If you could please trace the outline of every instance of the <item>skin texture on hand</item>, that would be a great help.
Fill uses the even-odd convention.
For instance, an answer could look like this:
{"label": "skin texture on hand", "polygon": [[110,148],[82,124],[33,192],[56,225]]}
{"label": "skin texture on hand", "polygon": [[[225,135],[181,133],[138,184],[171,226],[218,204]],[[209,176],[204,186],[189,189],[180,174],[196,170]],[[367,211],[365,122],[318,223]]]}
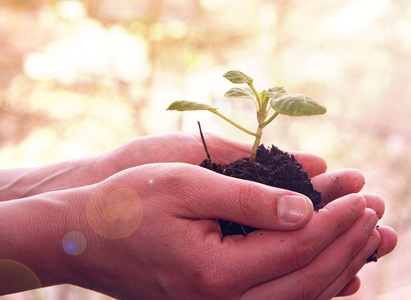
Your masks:
{"label": "skin texture on hand", "polygon": [[[278,202],[281,196],[295,193],[223,176],[197,166],[205,157],[201,142],[196,135],[174,134],[173,135],[144,137],[130,142],[102,155],[78,161],[70,168],[64,163],[46,167],[46,175],[42,178],[41,168],[31,169],[30,174],[36,174],[37,189],[31,189],[30,193],[54,191],[19,200],[0,202],[0,227],[6,229],[0,239],[0,244],[11,243],[15,246],[0,248],[0,257],[21,262],[34,271],[44,286],[65,283],[75,284],[124,299],[148,298],[245,299],[270,298],[274,295],[282,295],[293,298],[307,298],[327,299],[335,295],[349,295],[359,289],[359,280],[355,275],[364,264],[366,258],[378,248],[378,257],[382,257],[395,247],[396,235],[390,228],[374,228],[377,221],[384,213],[384,202],[380,197],[373,195],[361,196],[357,194],[365,182],[360,172],[352,169],[326,173],[326,162],[318,156],[302,153],[294,153],[312,178],[315,188],[324,193],[328,205],[317,213],[312,213],[312,207],[295,224],[282,222],[278,215]],[[211,135],[206,135],[212,159],[221,164],[249,155],[249,145],[231,141]],[[218,223],[218,218],[263,228],[246,236],[234,236],[222,238]],[[81,253],[62,247],[62,240],[73,232],[77,242],[84,246]],[[24,170],[19,170],[17,185],[25,181]],[[303,288],[295,289],[295,282],[305,282]],[[66,172],[57,172],[61,166],[66,166]],[[192,150],[185,152],[187,145],[193,145]],[[35,252],[27,251],[28,243]],[[314,282],[313,277],[322,278]],[[166,146],[170,153],[165,153]]]}
{"label": "skin texture on hand", "polygon": [[[0,219],[4,222],[15,204],[20,208],[18,218],[24,220],[16,228],[21,234],[19,241],[24,241],[25,225],[36,223],[40,232],[31,229],[29,241],[36,251],[30,254],[24,244],[12,253],[2,253],[2,257],[18,260],[30,267],[44,285],[70,283],[96,290],[121,299],[149,298],[162,299],[184,298],[209,299],[243,299],[269,298],[273,295],[296,298],[311,298],[326,299],[339,293],[365,263],[365,259],[385,240],[394,239],[374,229],[378,219],[376,213],[367,206],[367,197],[351,194],[331,202],[323,209],[313,215],[311,220],[303,229],[291,231],[272,230],[278,228],[275,205],[279,195],[290,192],[220,175],[196,166],[174,163],[145,165],[123,171],[100,183],[82,188],[53,192],[15,201],[6,201],[0,212],[6,214]],[[221,218],[264,228],[246,236],[234,236],[222,238],[216,218]],[[58,248],[67,232],[76,232],[84,236],[87,245],[80,255],[71,255]],[[370,196],[375,208],[380,206],[378,197]],[[295,289],[295,282],[306,282],[302,289]],[[379,249],[379,255],[385,255],[391,248]],[[11,240],[13,231],[2,235]],[[253,201],[253,197],[264,199],[262,203]],[[42,215],[54,216],[42,221]]]}
{"label": "skin texture on hand", "polygon": [[[196,134],[174,133],[173,134],[144,136],[128,142],[108,152],[94,156],[70,161],[65,161],[35,168],[22,168],[6,170],[0,170],[0,201],[16,199],[52,191],[83,186],[99,182],[125,169],[150,163],[177,162],[189,163],[198,165],[206,156],[200,137]],[[247,144],[224,139],[215,135],[205,135],[210,144],[210,148],[213,152],[213,159],[217,162],[227,162],[246,156],[250,156],[251,146]]]}
{"label": "skin texture on hand", "polygon": [[[178,133],[163,135],[154,135],[137,138],[122,145],[106,153],[81,159],[61,162],[36,168],[24,168],[5,170],[0,170],[0,201],[22,198],[51,191],[77,187],[93,184],[101,181],[125,169],[150,163],[180,162],[198,165],[207,157],[201,140],[198,134]],[[227,163],[251,155],[251,145],[222,138],[212,134],[204,134],[213,161],[217,163]],[[304,153],[295,153],[297,160],[304,163],[305,171],[312,176],[325,172],[326,166],[324,159],[315,155]]]}
{"label": "skin texture on hand", "polygon": [[[110,257],[93,255],[87,263],[97,267],[90,274],[87,268],[78,273],[93,281],[89,287],[94,287],[104,281],[101,291],[117,297],[131,298],[135,295],[140,295],[144,298],[169,299],[177,298],[244,299],[268,298],[272,295],[295,298],[309,299],[313,298],[326,299],[339,293],[365,263],[366,258],[374,252],[381,240],[380,235],[374,228],[378,220],[376,213],[367,207],[367,198],[352,194],[332,202],[313,216],[311,221],[301,230],[289,231],[275,231],[275,204],[278,194],[284,192],[278,189],[269,189],[256,183],[245,183],[254,188],[251,195],[242,185],[243,181],[224,177],[193,166],[177,164],[161,164],[144,166],[122,172],[102,183],[88,188],[90,193],[95,189],[102,191],[102,186],[120,183],[137,191],[143,203],[143,217],[139,226],[132,235],[118,240],[113,240],[97,237],[93,244],[98,248],[90,249],[90,253],[104,253],[100,248],[112,250]],[[222,239],[216,218],[221,218],[264,228],[245,237],[233,236]],[[246,210],[235,202],[245,192],[250,201]],[[264,195],[270,205],[265,206],[252,201],[252,195]],[[119,279],[106,281],[94,274],[106,274],[116,272],[112,278]],[[303,289],[294,289],[295,282],[307,282]],[[372,242],[371,253],[366,253],[367,241]],[[193,174],[194,181],[186,179]],[[73,283],[84,282],[85,278]]]}

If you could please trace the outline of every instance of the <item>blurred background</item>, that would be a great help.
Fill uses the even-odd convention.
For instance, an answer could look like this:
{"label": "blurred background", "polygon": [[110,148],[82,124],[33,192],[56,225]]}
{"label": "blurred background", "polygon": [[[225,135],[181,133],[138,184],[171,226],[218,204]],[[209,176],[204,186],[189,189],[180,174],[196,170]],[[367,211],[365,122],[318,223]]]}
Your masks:
{"label": "blurred background", "polygon": [[[201,121],[203,130],[251,143],[251,138],[208,112],[183,113],[164,111],[170,102],[182,99],[207,103],[217,106],[221,112],[251,129],[255,128],[253,107],[252,101],[225,99],[222,94],[233,85],[221,76],[228,70],[237,69],[253,77],[257,91],[283,85],[289,93],[302,93],[314,97],[329,109],[324,116],[305,118],[278,117],[265,133],[262,141],[267,145],[275,144],[283,149],[313,152],[326,157],[330,171],[342,168],[357,168],[363,171],[367,180],[364,193],[377,193],[385,198],[387,206],[386,216],[379,224],[392,226],[399,234],[399,244],[394,252],[377,263],[368,264],[361,271],[362,285],[360,291],[349,299],[407,299],[411,292],[411,280],[408,276],[411,260],[408,249],[411,245],[411,197],[408,192],[411,175],[411,159],[409,154],[411,143],[411,2],[407,0],[257,0],[251,1],[219,0],[0,0],[0,168],[31,167],[107,151],[138,136],[176,131],[197,131],[197,120]],[[0,297],[7,300],[29,299],[111,299],[100,294],[71,286],[59,286],[41,290]]]}

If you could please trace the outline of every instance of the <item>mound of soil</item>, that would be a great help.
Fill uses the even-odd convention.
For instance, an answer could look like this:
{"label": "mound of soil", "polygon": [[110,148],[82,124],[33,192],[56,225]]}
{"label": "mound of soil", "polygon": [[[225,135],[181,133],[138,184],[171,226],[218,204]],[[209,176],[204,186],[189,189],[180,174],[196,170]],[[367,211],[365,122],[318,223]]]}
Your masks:
{"label": "mound of soil", "polygon": [[[256,161],[254,162],[247,157],[236,161],[229,164],[221,165],[213,163],[209,159],[205,159],[200,165],[201,166],[214,171],[218,173],[233,177],[257,182],[276,187],[294,191],[305,195],[310,198],[313,203],[315,211],[323,207],[321,200],[321,193],[315,190],[301,164],[297,162],[294,156],[282,151],[274,146],[267,148],[263,145],[260,145],[256,154]],[[243,225],[223,220],[219,220],[223,236],[241,234],[245,235],[259,229],[252,227]]]}

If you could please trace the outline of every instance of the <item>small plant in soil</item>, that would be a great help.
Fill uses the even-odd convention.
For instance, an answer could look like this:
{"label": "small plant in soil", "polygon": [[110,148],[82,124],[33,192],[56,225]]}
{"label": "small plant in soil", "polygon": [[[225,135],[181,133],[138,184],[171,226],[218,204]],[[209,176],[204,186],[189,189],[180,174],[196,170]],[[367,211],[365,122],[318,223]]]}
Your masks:
{"label": "small plant in soil", "polygon": [[[219,165],[212,162],[207,150],[207,158],[200,165],[221,174],[243,179],[251,180],[276,187],[295,191],[304,194],[310,198],[316,210],[322,207],[321,200],[321,194],[313,188],[307,174],[293,156],[273,146],[268,149],[261,144],[263,130],[280,114],[294,117],[301,116],[323,115],[327,109],[313,98],[300,94],[287,94],[284,88],[277,86],[258,93],[253,84],[253,79],[249,76],[240,71],[230,71],[222,75],[234,84],[242,84],[242,86],[237,86],[230,89],[223,95],[228,98],[243,98],[252,100],[255,104],[256,109],[257,129],[253,131],[245,128],[219,112],[216,108],[206,104],[182,100],[173,102],[167,109],[181,111],[208,110],[244,132],[254,137],[254,141],[251,151],[251,156],[236,161],[226,165]],[[219,220],[223,235],[244,234],[257,230],[256,228],[238,224],[223,220]]]}

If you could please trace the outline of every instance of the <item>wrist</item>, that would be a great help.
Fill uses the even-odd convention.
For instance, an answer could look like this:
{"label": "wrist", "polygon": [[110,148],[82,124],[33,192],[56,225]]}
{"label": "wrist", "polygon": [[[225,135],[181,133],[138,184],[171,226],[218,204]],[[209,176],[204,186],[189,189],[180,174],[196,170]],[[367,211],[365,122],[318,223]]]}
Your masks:
{"label": "wrist", "polygon": [[[67,268],[64,263],[64,259],[61,247],[61,241],[64,230],[66,220],[64,212],[64,204],[51,194],[45,194],[20,200],[0,202],[0,226],[1,230],[0,239],[0,261],[4,262],[8,262],[10,268],[17,270],[18,266],[33,275],[32,277],[38,280],[42,287],[65,283],[68,281],[67,274]],[[13,287],[0,285],[0,295],[6,293],[24,291],[26,288],[26,277],[21,277],[21,274],[17,272]],[[0,263],[0,272],[4,271]]]}
{"label": "wrist", "polygon": [[93,166],[99,157],[92,157],[78,160],[56,163],[40,167],[3,170],[0,171],[0,201],[18,199],[48,192],[67,189],[92,184],[105,179],[103,172]]}

